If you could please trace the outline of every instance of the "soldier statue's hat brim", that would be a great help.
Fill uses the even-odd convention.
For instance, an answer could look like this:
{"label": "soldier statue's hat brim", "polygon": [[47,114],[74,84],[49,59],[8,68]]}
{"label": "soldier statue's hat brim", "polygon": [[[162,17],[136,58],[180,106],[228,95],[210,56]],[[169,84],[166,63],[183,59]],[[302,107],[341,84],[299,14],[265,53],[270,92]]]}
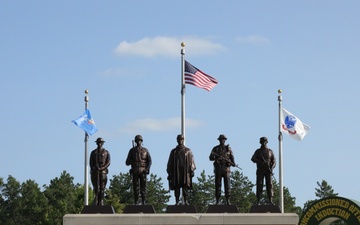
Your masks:
{"label": "soldier statue's hat brim", "polygon": [[223,139],[227,140],[226,136],[222,134],[220,136],[219,134],[218,140],[223,140]]}
{"label": "soldier statue's hat brim", "polygon": [[99,142],[104,143],[105,142],[103,138],[99,137],[100,138],[96,138],[98,139],[94,142],[99,143],[101,143]]}

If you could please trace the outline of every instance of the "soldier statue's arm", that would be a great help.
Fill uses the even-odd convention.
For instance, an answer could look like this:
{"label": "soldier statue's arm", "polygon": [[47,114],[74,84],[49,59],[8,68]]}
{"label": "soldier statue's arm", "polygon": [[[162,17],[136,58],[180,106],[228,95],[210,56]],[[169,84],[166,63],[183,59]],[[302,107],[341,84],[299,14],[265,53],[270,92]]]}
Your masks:
{"label": "soldier statue's arm", "polygon": [[104,151],[106,151],[106,153],[107,157],[104,165],[100,168],[98,169],[102,171],[103,170],[105,170],[110,166],[111,162],[111,157],[109,151],[108,152],[105,148]]}

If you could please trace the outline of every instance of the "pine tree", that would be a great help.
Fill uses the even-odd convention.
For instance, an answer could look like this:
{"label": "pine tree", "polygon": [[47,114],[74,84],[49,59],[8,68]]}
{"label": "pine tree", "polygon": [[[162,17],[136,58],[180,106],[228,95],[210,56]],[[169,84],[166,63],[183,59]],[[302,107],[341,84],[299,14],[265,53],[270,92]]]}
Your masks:
{"label": "pine tree", "polygon": [[74,177],[73,177],[65,171],[63,171],[59,178],[52,179],[49,186],[44,185],[44,193],[48,201],[49,206],[48,211],[48,224],[57,225],[62,225],[63,215],[71,213],[80,213],[82,209],[82,206],[77,205],[78,200],[77,195],[77,191],[81,184],[73,184]]}
{"label": "pine tree", "polygon": [[238,210],[243,213],[247,213],[249,212],[251,207],[256,200],[256,196],[252,190],[255,185],[247,178],[249,177],[244,176],[243,173],[238,170],[234,170],[236,171],[231,172],[231,203],[237,206]]}
{"label": "pine tree", "polygon": [[170,196],[169,191],[164,189],[163,186],[162,179],[151,173],[150,178],[147,183],[147,189],[146,200],[147,204],[151,204],[154,208],[156,213],[158,213],[165,212],[167,205],[166,203],[169,202]]}
{"label": "pine tree", "polygon": [[[114,175],[112,180],[110,180],[109,193],[112,193],[108,197],[108,202],[114,202],[114,198],[118,199],[122,205],[133,205],[134,203],[134,195],[133,190],[132,179],[130,173],[120,173],[118,176]],[[146,204],[152,205],[157,213],[165,211],[166,205],[170,198],[169,191],[165,190],[161,182],[161,178],[159,178],[155,175],[151,173],[148,177],[147,183],[147,187]],[[122,211],[115,211],[119,213],[123,212]],[[122,206],[118,209],[124,208]]]}
{"label": "pine tree", "polygon": [[193,182],[193,188],[189,195],[189,204],[197,206],[196,207],[198,212],[200,213],[204,213],[206,212],[209,205],[212,205],[216,203],[215,194],[215,186],[214,175],[209,176],[211,175],[206,176],[205,171],[204,169],[199,176],[201,177],[197,177],[197,182]]}

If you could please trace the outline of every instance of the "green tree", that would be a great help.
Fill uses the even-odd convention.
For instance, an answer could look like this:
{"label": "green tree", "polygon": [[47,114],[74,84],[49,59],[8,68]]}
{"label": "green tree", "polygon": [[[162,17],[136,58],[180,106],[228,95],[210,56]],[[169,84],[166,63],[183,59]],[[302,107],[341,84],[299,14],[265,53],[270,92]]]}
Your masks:
{"label": "green tree", "polygon": [[0,224],[5,224],[9,225],[18,224],[33,224],[40,225],[45,224],[45,220],[47,213],[47,200],[41,191],[37,183],[32,180],[28,180],[21,184],[13,177],[9,176],[5,184],[1,178],[0,186],[1,184],[1,189]]}
{"label": "green tree", "polygon": [[[291,194],[288,188],[287,187],[283,187],[283,191],[284,207],[284,213],[298,213],[298,215],[301,211],[301,207],[295,205],[296,198],[291,196]],[[273,183],[274,196],[273,200],[275,204],[278,204],[280,201],[280,195],[279,190],[280,192],[280,187],[279,183],[276,182],[276,180],[274,180]]]}
{"label": "green tree", "polygon": [[55,225],[62,225],[63,215],[71,213],[80,213],[82,209],[78,204],[78,198],[77,194],[81,184],[74,184],[73,182],[74,178],[69,174],[65,171],[63,171],[58,179],[56,178],[50,181],[50,185],[48,186],[44,185],[44,193],[47,198],[49,203],[48,212],[48,216],[47,220],[48,224]]}
{"label": "green tree", "polygon": [[328,197],[331,197],[338,196],[338,193],[335,193],[334,190],[331,185],[330,185],[326,182],[328,181],[322,180],[322,182],[317,182],[318,188],[315,188],[316,192],[315,191],[316,198],[317,196],[320,200],[321,199]]}
{"label": "green tree", "polygon": [[[2,220],[2,215],[5,215],[5,200],[2,194],[2,191],[4,186],[4,182],[2,177],[0,177],[0,221],[3,221]],[[2,223],[0,222],[0,223],[1,225]]]}
{"label": "green tree", "polygon": [[[117,197],[122,205],[124,205],[123,209],[126,205],[130,205],[134,203],[133,191],[132,184],[132,179],[130,175],[130,173],[121,173],[121,171],[119,175],[113,175],[113,177],[110,181],[109,189],[111,193],[111,196],[117,196]],[[117,212],[121,214],[122,211]]]}
{"label": "green tree", "polygon": [[163,184],[161,181],[162,179],[151,173],[150,178],[147,183],[147,195],[146,199],[147,203],[153,205],[154,208],[157,213],[165,212],[167,206],[166,203],[169,202],[170,197],[171,197],[169,193],[170,191],[164,189]]}
{"label": "green tree", "polygon": [[117,213],[123,213],[125,206],[124,204],[120,203],[120,198],[119,193],[116,193],[114,192],[110,189],[106,189],[105,192],[105,203],[112,206],[116,214]]}
{"label": "green tree", "polygon": [[193,188],[191,192],[190,190],[189,197],[189,204],[194,205],[196,206],[197,210],[200,213],[205,213],[209,205],[215,204],[216,201],[215,196],[215,186],[214,175],[209,176],[211,175],[206,176],[205,171],[204,169],[199,176],[201,177],[197,177],[197,182],[193,182]]}
{"label": "green tree", "polygon": [[20,203],[21,222],[20,224],[36,224],[38,225],[45,224],[45,220],[47,215],[47,210],[48,202],[46,198],[40,189],[39,185],[32,180],[27,180],[26,182],[22,183],[20,191],[21,198]]}
{"label": "green tree", "polygon": [[[83,184],[79,184],[75,185],[75,199],[76,199],[74,203],[74,207],[77,209],[83,209],[84,205],[84,198],[85,188]],[[95,196],[93,191],[90,186],[88,189],[88,199],[89,203],[92,203]]]}
{"label": "green tree", "polygon": [[[317,188],[315,188],[315,196],[319,199],[309,200],[306,202],[305,202],[302,212],[303,214],[307,209],[309,207],[314,203],[319,200],[324,198],[338,196],[338,193],[335,193],[335,192],[331,185],[329,185],[327,181],[323,180],[321,182],[317,181]],[[345,225],[347,224],[343,221],[341,220],[337,220],[329,224],[332,225]]]}
{"label": "green tree", "polygon": [[249,212],[251,207],[256,200],[256,196],[254,192],[252,190],[255,185],[247,178],[249,177],[244,176],[243,173],[238,170],[236,170],[231,172],[231,203],[237,206],[239,212],[247,213]]}
{"label": "green tree", "polygon": [[21,196],[20,190],[21,192],[21,186],[19,182],[13,177],[9,174],[7,181],[7,183],[2,183],[1,191],[2,201],[1,209],[2,213],[0,215],[0,224],[3,225],[12,225],[21,224],[21,217],[22,219],[21,211],[21,207],[20,203],[21,199],[20,200]]}
{"label": "green tree", "polygon": [[334,190],[331,185],[328,184],[327,181],[323,180],[322,179],[321,184],[318,180],[317,183],[318,186],[319,187],[315,188],[315,196],[319,199],[309,200],[306,202],[305,203],[302,212],[306,211],[308,207],[314,203],[316,201],[323,198],[337,196],[338,194],[339,193],[335,193]]}
{"label": "green tree", "polygon": [[[122,213],[125,206],[134,204],[134,198],[132,180],[130,173],[121,173],[118,175],[114,175],[110,181],[108,201],[114,204],[117,200],[121,203],[115,208],[113,205],[115,211],[118,213]],[[161,182],[161,178],[159,178],[155,175],[151,173],[148,177],[147,184],[147,191],[146,200],[147,204],[153,205],[156,212],[164,212],[166,205],[170,198],[169,191],[165,190]]]}

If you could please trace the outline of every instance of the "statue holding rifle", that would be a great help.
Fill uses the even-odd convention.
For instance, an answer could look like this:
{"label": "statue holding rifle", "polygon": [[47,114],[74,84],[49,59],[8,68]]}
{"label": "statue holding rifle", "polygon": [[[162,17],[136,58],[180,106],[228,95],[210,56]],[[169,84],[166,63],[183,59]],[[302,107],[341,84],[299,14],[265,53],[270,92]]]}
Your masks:
{"label": "statue holding rifle", "polygon": [[276,160],[273,151],[269,148],[267,147],[268,139],[265,137],[261,137],[260,140],[261,147],[255,151],[255,152],[251,159],[253,162],[257,164],[257,168],[256,175],[257,176],[256,183],[257,187],[256,191],[257,203],[258,206],[260,203],[260,201],[263,190],[264,179],[265,177],[266,184],[266,188],[267,194],[269,201],[270,204],[274,205],[273,200],[272,202],[273,194],[273,186],[272,182],[273,170],[275,168],[276,164]]}
{"label": "statue holding rifle", "polygon": [[130,173],[132,177],[134,196],[134,202],[136,206],[138,204],[139,190],[139,182],[140,184],[140,189],[141,201],[142,205],[145,205],[147,176],[150,172],[150,168],[152,163],[152,160],[148,149],[142,146],[143,139],[141,135],[136,135],[135,138],[136,147],[133,143],[133,148],[130,149],[126,160],[126,164],[127,166],[131,165]]}
{"label": "statue holding rifle", "polygon": [[109,167],[111,161],[110,158],[110,153],[106,149],[102,147],[105,141],[104,142],[103,138],[100,137],[96,139],[97,148],[91,152],[90,157],[91,181],[94,189],[95,197],[94,201],[94,205],[103,205],[104,193],[107,182],[108,167]]}
{"label": "statue holding rifle", "polygon": [[221,134],[218,138],[219,141],[219,145],[215,146],[212,150],[209,157],[210,161],[214,161],[215,185],[215,190],[216,204],[219,204],[219,200],[221,195],[221,184],[223,178],[224,184],[226,203],[228,205],[230,205],[230,168],[232,166],[240,168],[235,163],[233,153],[229,145],[225,145],[225,142],[227,139],[225,135]]}

